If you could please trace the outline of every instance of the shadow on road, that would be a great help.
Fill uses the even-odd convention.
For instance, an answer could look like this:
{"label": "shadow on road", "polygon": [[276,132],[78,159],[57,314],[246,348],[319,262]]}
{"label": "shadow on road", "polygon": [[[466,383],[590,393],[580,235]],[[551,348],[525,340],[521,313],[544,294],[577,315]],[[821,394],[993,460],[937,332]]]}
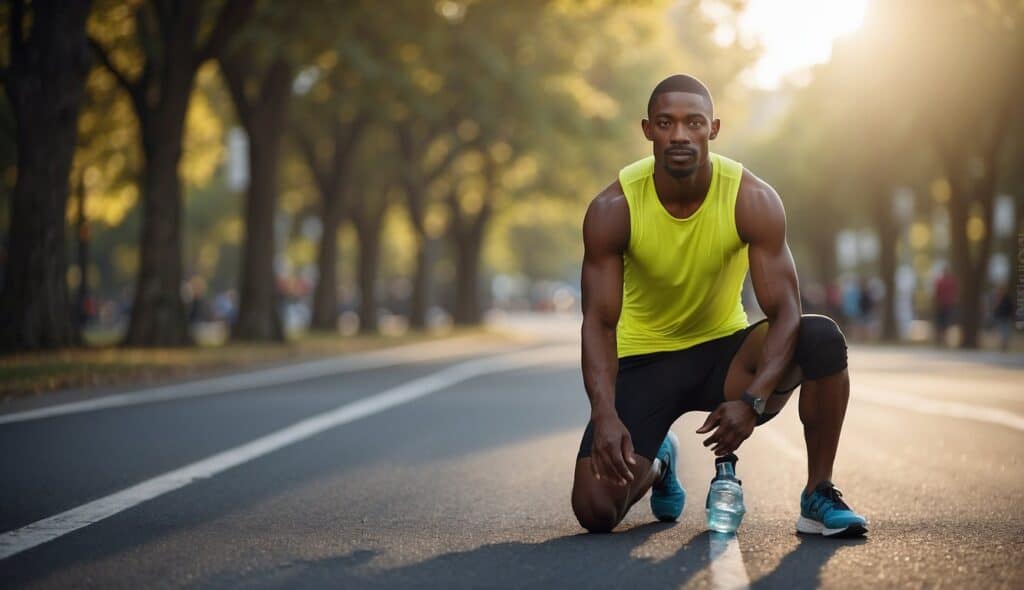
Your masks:
{"label": "shadow on road", "polygon": [[836,552],[842,548],[866,544],[869,539],[864,537],[849,539],[828,539],[818,536],[808,536],[800,535],[798,544],[782,559],[774,570],[751,584],[751,589],[764,590],[782,588],[816,588],[821,586],[820,574],[822,570]]}
{"label": "shadow on road", "polygon": [[680,587],[709,564],[708,531],[696,535],[685,541],[671,557],[659,560],[631,556],[632,552],[656,533],[670,529],[673,525],[650,523],[610,535],[579,534],[557,538],[539,543],[510,542],[487,545],[472,550],[443,554],[418,563],[389,569],[374,568],[371,563],[381,552],[362,549],[342,556],[317,561],[294,562],[229,580],[221,578],[200,582],[200,586],[260,588],[354,587],[365,588],[400,588],[421,587],[454,588],[574,587],[599,588],[630,586],[644,588]]}
{"label": "shadow on road", "polygon": [[[705,531],[686,540],[671,557],[659,560],[633,556],[633,552],[653,535],[673,527],[659,523],[649,523],[612,535],[572,535],[537,543],[508,542],[488,545],[472,550],[445,554],[414,564],[388,569],[374,568],[372,562],[382,552],[370,550],[359,550],[342,556],[316,561],[291,562],[231,579],[220,577],[202,582],[201,586],[260,588],[337,587],[382,588],[432,587],[447,588],[514,588],[555,587],[606,588],[610,587],[681,588],[710,564],[709,532]],[[866,543],[866,539],[835,540],[816,537],[800,537],[800,543],[783,558],[773,571],[752,584],[755,589],[820,587],[820,572],[839,549]]]}

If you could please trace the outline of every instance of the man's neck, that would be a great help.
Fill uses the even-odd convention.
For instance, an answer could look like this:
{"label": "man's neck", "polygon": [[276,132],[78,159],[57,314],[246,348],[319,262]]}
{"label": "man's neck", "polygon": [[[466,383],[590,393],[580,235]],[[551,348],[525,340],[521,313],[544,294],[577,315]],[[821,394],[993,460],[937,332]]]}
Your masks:
{"label": "man's neck", "polygon": [[678,178],[671,176],[663,167],[656,165],[654,172],[654,182],[657,193],[662,202],[683,205],[692,205],[701,203],[706,196],[710,187],[712,175],[712,165],[709,157],[694,173],[686,177]]}

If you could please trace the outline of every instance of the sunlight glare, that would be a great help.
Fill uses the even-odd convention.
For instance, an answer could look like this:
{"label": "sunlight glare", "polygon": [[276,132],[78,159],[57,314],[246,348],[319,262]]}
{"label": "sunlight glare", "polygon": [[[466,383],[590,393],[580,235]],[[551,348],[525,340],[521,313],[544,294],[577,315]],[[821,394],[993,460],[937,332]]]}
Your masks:
{"label": "sunlight glare", "polygon": [[762,56],[753,69],[751,84],[768,89],[775,88],[785,79],[798,74],[814,64],[824,63],[830,59],[833,42],[840,37],[855,32],[863,23],[867,0],[751,0],[738,22],[739,32],[742,37],[759,41],[763,50]]}

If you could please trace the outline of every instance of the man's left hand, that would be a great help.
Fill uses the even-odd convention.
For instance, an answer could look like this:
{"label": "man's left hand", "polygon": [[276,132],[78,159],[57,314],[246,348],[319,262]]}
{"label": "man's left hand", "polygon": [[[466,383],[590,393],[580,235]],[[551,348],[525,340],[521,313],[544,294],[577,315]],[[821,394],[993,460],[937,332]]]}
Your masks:
{"label": "man's left hand", "polygon": [[723,456],[734,452],[752,433],[756,424],[757,415],[751,406],[741,400],[722,402],[708,417],[705,422],[696,432],[702,434],[714,431],[712,435],[702,442],[705,447],[711,446],[711,450],[718,456]]}

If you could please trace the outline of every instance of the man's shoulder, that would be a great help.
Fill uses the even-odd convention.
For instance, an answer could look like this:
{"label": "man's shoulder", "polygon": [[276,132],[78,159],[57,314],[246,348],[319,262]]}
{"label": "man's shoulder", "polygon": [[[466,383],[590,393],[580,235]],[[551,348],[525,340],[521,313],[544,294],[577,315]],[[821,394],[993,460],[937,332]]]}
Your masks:
{"label": "man's shoulder", "polygon": [[785,235],[785,211],[781,198],[772,186],[749,170],[744,168],[737,196],[735,213],[736,227],[742,241],[749,243],[753,240],[777,234]]}
{"label": "man's shoulder", "polygon": [[629,208],[619,180],[615,180],[593,198],[588,207],[584,221],[584,237],[602,241],[609,240],[616,249],[623,249],[628,241],[629,231]]}
{"label": "man's shoulder", "polygon": [[756,175],[748,168],[744,167],[740,181],[738,196],[746,200],[753,200],[763,204],[780,200],[780,198],[774,188],[767,182]]}
{"label": "man's shoulder", "polygon": [[654,168],[654,156],[652,155],[640,159],[625,166],[620,170],[618,180],[623,184],[631,186],[639,182],[643,182],[652,176]]}
{"label": "man's shoulder", "polygon": [[591,211],[595,209],[603,213],[611,214],[625,210],[628,214],[628,205],[626,200],[625,193],[619,180],[616,179],[597,194],[591,201],[590,206]]}

